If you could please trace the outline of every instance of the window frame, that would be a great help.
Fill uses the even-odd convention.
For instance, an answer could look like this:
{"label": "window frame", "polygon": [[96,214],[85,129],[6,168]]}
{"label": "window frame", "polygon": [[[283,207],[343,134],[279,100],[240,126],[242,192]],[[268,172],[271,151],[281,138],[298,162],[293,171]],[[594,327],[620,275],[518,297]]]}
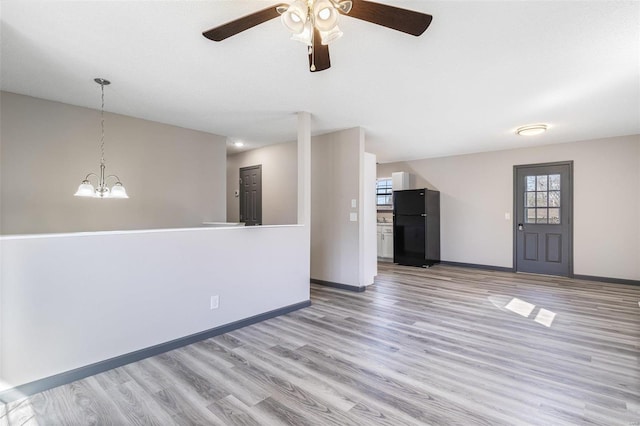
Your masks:
{"label": "window frame", "polygon": [[[524,223],[531,225],[533,224],[548,225],[562,225],[561,212],[561,199],[563,196],[561,192],[561,175],[556,173],[542,175],[525,175],[524,184],[524,218]],[[552,187],[551,180],[552,176],[557,178],[557,184]],[[551,194],[556,194],[557,202],[552,204],[551,200],[552,198]],[[541,185],[541,178],[545,177],[544,185]],[[532,185],[529,185],[529,178],[533,178]],[[530,194],[532,202],[528,199]],[[557,214],[552,215],[552,211]]]}
{"label": "window frame", "polygon": [[[380,209],[391,209],[393,202],[393,196],[392,177],[382,177],[376,179],[376,207]],[[380,204],[379,201],[380,197],[386,197],[387,203]],[[384,181],[384,186],[379,185]]]}

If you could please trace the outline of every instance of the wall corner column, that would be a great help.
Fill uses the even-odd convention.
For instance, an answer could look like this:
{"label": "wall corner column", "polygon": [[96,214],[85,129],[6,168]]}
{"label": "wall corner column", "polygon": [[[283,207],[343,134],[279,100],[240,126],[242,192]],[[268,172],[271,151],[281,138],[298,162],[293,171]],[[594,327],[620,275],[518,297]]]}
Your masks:
{"label": "wall corner column", "polygon": [[310,200],[311,188],[311,124],[310,113],[306,112],[298,112],[298,130],[297,134],[298,162],[298,205],[297,212],[298,216],[297,220],[298,224],[304,225],[310,229],[310,216],[311,204]]}

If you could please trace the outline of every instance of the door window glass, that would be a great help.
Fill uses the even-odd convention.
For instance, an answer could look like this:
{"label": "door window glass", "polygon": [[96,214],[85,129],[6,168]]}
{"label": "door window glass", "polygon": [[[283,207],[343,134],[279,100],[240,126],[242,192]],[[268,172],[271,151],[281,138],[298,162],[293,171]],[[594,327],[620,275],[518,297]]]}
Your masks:
{"label": "door window glass", "polygon": [[526,195],[526,202],[525,207],[535,207],[536,205],[536,193],[534,192],[527,192]]}
{"label": "door window glass", "polygon": [[526,176],[526,190],[529,191],[535,191],[536,189],[536,177],[534,176]]}
{"label": "door window glass", "polygon": [[536,176],[537,180],[537,186],[536,190],[539,191],[546,191],[547,189],[548,175],[546,175]]}
{"label": "door window glass", "polygon": [[524,198],[525,216],[525,223],[552,224],[560,224],[560,205],[561,193],[560,189],[561,177],[558,173],[557,174],[545,175],[525,176],[525,194]]}

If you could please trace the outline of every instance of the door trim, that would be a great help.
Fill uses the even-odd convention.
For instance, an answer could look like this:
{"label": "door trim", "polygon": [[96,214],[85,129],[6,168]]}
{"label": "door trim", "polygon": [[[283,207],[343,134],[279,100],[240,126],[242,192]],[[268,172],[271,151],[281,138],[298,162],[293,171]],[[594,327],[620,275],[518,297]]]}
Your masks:
{"label": "door trim", "polygon": [[569,170],[569,185],[568,210],[569,229],[568,248],[569,257],[568,264],[569,271],[568,278],[574,278],[573,251],[573,231],[574,227],[573,212],[573,164],[573,160],[565,161],[541,163],[513,165],[513,180],[512,195],[513,201],[512,224],[512,237],[513,241],[512,256],[512,268],[513,272],[517,272],[517,216],[518,200],[517,193],[518,187],[517,174],[519,169],[524,168],[554,166],[568,166]]}

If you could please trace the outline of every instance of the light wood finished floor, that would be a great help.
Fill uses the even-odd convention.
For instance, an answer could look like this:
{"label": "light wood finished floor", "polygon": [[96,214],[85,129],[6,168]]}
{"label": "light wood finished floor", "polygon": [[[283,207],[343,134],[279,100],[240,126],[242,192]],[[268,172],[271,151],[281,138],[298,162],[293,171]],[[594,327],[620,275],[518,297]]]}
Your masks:
{"label": "light wood finished floor", "polygon": [[428,269],[395,266],[381,263],[377,283],[361,294],[312,285],[312,307],[116,369],[8,404],[0,412],[0,424],[17,425],[281,425],[531,425],[640,425],[640,286],[633,286],[438,266]]}

